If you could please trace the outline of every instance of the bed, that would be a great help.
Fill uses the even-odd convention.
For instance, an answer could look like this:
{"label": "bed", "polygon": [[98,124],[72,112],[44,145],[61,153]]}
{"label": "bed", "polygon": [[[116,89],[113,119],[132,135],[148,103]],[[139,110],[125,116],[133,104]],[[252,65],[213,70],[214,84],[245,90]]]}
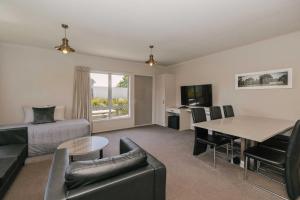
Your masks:
{"label": "bed", "polygon": [[69,120],[57,121],[53,123],[39,124],[22,124],[10,126],[4,126],[0,127],[0,128],[19,127],[28,127],[28,154],[30,157],[35,156],[53,153],[59,145],[65,141],[72,139],[91,135],[90,129],[90,125],[88,121],[84,119],[75,119]]}

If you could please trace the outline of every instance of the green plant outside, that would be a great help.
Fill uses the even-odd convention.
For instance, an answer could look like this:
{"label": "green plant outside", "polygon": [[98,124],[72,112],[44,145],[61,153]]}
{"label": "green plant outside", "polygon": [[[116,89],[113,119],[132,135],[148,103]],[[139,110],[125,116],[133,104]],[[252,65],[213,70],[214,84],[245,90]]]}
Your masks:
{"label": "green plant outside", "polygon": [[[121,115],[127,115],[128,113],[128,99],[120,98],[113,98],[111,104],[112,102],[112,109],[116,111],[115,112],[111,114],[114,115],[118,116]],[[108,99],[96,97],[91,100],[92,103],[92,107],[107,107],[108,109],[109,103]]]}

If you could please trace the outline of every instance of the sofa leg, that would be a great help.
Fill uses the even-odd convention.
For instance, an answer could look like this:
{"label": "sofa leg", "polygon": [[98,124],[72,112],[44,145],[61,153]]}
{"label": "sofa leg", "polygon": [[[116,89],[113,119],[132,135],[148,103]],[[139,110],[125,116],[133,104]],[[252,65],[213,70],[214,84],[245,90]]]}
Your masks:
{"label": "sofa leg", "polygon": [[99,154],[101,160],[103,157],[103,150],[101,148],[100,152],[100,156]]}
{"label": "sofa leg", "polygon": [[231,140],[231,161],[233,164],[234,152],[234,140]]}

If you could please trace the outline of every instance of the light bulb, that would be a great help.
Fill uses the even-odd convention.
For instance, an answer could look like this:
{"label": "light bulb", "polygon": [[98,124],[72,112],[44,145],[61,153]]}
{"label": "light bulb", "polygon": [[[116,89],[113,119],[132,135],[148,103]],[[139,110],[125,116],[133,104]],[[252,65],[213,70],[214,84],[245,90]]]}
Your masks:
{"label": "light bulb", "polygon": [[63,54],[67,54],[68,52],[68,50],[66,49],[64,49],[62,50]]}
{"label": "light bulb", "polygon": [[152,62],[148,63],[151,65],[149,66],[153,66],[153,63]]}

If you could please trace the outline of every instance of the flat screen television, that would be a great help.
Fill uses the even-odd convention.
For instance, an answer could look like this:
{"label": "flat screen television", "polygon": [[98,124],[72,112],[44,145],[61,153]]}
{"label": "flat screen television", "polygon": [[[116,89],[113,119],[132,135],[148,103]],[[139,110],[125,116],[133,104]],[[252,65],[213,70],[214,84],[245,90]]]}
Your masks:
{"label": "flat screen television", "polygon": [[185,106],[199,106],[208,107],[212,106],[212,85],[210,84],[206,84],[208,85],[199,85],[185,86],[181,86],[181,104]]}

